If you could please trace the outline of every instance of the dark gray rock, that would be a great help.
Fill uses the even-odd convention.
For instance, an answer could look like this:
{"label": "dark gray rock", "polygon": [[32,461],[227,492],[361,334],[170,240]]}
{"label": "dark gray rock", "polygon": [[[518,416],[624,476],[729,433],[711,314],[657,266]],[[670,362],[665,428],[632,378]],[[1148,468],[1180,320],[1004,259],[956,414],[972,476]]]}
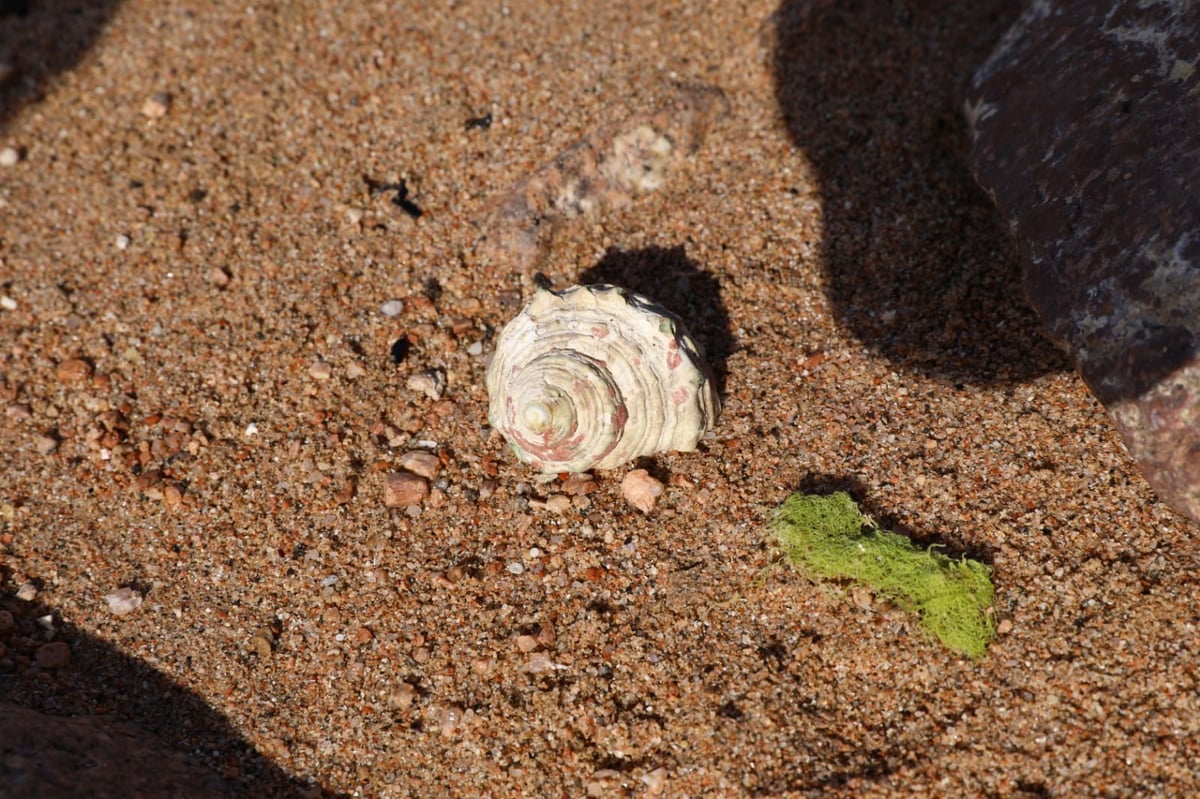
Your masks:
{"label": "dark gray rock", "polygon": [[1029,7],[974,77],[964,106],[973,134],[972,165],[976,178],[1009,219],[1023,261],[1027,296],[1054,337],[1073,353],[1083,378],[1107,409],[1150,484],[1174,508],[1200,521],[1200,195],[1200,5],[1184,0],[1096,2],[1092,0],[1039,0]]}
{"label": "dark gray rock", "polygon": [[0,703],[0,799],[195,799],[232,799],[236,795],[230,786],[207,768],[190,760],[141,729],[126,722],[100,717],[67,718],[43,714],[26,708]]}

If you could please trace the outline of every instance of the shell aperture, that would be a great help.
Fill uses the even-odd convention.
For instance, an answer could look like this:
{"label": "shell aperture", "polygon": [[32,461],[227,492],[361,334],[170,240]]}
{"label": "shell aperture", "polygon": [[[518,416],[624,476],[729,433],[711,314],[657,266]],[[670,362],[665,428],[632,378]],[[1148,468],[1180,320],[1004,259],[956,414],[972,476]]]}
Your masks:
{"label": "shell aperture", "polygon": [[645,297],[610,285],[590,285],[556,291],[538,289],[520,313],[500,333],[487,375],[489,422],[505,436],[519,459],[544,472],[576,472],[614,467],[640,456],[659,452],[694,450],[701,436],[714,424],[720,406],[713,381],[696,345],[677,317]]}

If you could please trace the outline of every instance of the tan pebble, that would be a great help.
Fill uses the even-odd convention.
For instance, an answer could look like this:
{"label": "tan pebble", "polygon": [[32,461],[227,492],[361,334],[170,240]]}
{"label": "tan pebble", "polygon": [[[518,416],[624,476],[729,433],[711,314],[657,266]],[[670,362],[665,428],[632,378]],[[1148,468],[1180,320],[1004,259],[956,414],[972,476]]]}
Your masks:
{"label": "tan pebble", "polygon": [[64,642],[58,641],[45,644],[38,648],[36,655],[36,662],[39,667],[45,669],[56,669],[64,667],[70,663],[70,647]]}
{"label": "tan pebble", "polygon": [[251,637],[250,646],[260,660],[266,660],[270,658],[272,653],[272,649],[270,641],[266,637],[259,635]]}
{"label": "tan pebble", "polygon": [[140,592],[128,587],[123,587],[113,591],[103,597],[110,611],[115,615],[120,616],[129,614],[141,607],[144,601]]}
{"label": "tan pebble", "polygon": [[390,696],[390,703],[395,707],[402,710],[406,710],[410,707],[417,696],[417,691],[414,686],[406,682],[400,684],[397,688],[393,690]]}
{"label": "tan pebble", "polygon": [[16,599],[26,602],[30,602],[37,598],[38,592],[37,586],[30,582],[24,582],[18,589],[16,593]]}
{"label": "tan pebble", "polygon": [[430,491],[428,498],[428,505],[432,508],[441,508],[446,504],[447,496],[445,492],[439,489],[435,488]]}
{"label": "tan pebble", "polygon": [[550,647],[554,645],[556,637],[554,625],[549,622],[545,622],[540,627],[537,637],[537,641],[543,646]]}
{"label": "tan pebble", "polygon": [[411,375],[406,382],[406,386],[409,390],[423,394],[432,400],[440,400],[446,388],[446,380],[445,373],[440,370],[428,370]]}
{"label": "tan pebble", "polygon": [[461,731],[463,724],[464,716],[464,712],[462,707],[458,705],[449,705],[440,711],[438,717],[438,724],[442,735],[447,737],[452,736]]}
{"label": "tan pebble", "polygon": [[652,476],[644,469],[637,469],[628,473],[622,481],[621,488],[624,498],[633,506],[644,513],[650,514],[664,490],[663,483]]}
{"label": "tan pebble", "polygon": [[314,379],[323,381],[331,378],[333,374],[332,366],[328,362],[318,361],[310,366],[308,373]]}
{"label": "tan pebble", "polygon": [[414,661],[423,664],[429,661],[431,654],[430,650],[426,647],[421,646],[414,649],[411,656]]}
{"label": "tan pebble", "polygon": [[208,279],[211,284],[219,288],[225,287],[230,283],[231,275],[225,268],[218,266],[214,266],[209,269]]}
{"label": "tan pebble", "polygon": [[165,116],[169,108],[170,98],[168,94],[164,93],[158,93],[146,100],[143,104],[140,110],[143,116],[152,119],[156,119]]}
{"label": "tan pebble", "polygon": [[168,484],[162,488],[162,498],[165,504],[169,507],[177,507],[182,501],[183,495],[181,490],[176,485]]}
{"label": "tan pebble", "polygon": [[11,147],[5,147],[0,152],[0,166],[7,167],[12,167],[19,163],[21,159],[21,152],[17,148]]}
{"label": "tan pebble", "polygon": [[55,437],[51,435],[39,435],[34,437],[34,446],[38,454],[44,456],[52,454],[56,451],[59,445],[59,440]]}
{"label": "tan pebble", "polygon": [[686,476],[677,473],[671,475],[669,482],[671,486],[680,488],[689,489],[696,487]]}
{"label": "tan pebble", "polygon": [[400,466],[406,470],[430,480],[436,478],[442,466],[440,459],[433,453],[421,450],[406,452],[400,459]]}
{"label": "tan pebble", "polygon": [[645,774],[641,777],[641,781],[646,785],[646,791],[644,796],[653,797],[661,795],[665,787],[667,776],[667,769],[659,767]]}
{"label": "tan pebble", "polygon": [[477,657],[472,660],[471,666],[474,673],[481,676],[487,676],[493,671],[496,661],[495,657]]}
{"label": "tan pebble", "polygon": [[571,508],[571,499],[563,494],[553,494],[545,500],[545,508],[553,512],[560,514],[564,513]]}
{"label": "tan pebble", "polygon": [[56,368],[55,374],[57,379],[63,383],[72,384],[81,382],[91,376],[92,368],[88,362],[79,358],[74,358],[62,362]]}
{"label": "tan pebble", "polygon": [[539,647],[539,641],[535,636],[529,635],[521,635],[516,638],[516,643],[519,650],[524,653],[528,653],[533,651]]}
{"label": "tan pebble", "polygon": [[597,490],[598,486],[590,473],[577,473],[571,475],[562,483],[561,488],[563,493],[574,496],[580,496],[589,494]]}
{"label": "tan pebble", "polygon": [[373,634],[367,627],[360,627],[355,631],[354,639],[357,644],[362,645],[370,642],[373,638]]}
{"label": "tan pebble", "polygon": [[388,507],[406,507],[415,505],[419,506],[429,494],[429,487],[426,479],[411,472],[402,471],[392,473],[387,476],[384,489],[384,504]]}
{"label": "tan pebble", "polygon": [[1012,621],[1009,619],[1003,619],[997,624],[996,631],[999,635],[1005,635],[1011,632],[1014,626]]}
{"label": "tan pebble", "polygon": [[7,417],[15,421],[25,421],[32,417],[32,411],[28,405],[14,403],[6,406],[5,413]]}
{"label": "tan pebble", "polygon": [[480,499],[486,499],[492,496],[499,486],[498,480],[491,478],[486,478],[481,482],[478,494]]}
{"label": "tan pebble", "polygon": [[350,379],[356,379],[367,374],[366,368],[357,362],[351,362],[346,368],[346,376]]}

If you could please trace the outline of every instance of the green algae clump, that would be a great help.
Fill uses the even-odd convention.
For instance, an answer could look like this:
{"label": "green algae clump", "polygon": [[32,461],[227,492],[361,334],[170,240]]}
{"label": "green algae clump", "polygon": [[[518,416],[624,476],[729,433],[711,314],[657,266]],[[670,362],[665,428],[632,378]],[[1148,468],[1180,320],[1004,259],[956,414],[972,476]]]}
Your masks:
{"label": "green algae clump", "polygon": [[990,566],[964,557],[957,561],[931,548],[920,548],[907,537],[882,529],[862,513],[849,494],[839,492],[829,495],[792,494],[776,512],[771,527],[787,560],[809,579],[848,580],[870,588],[876,596],[917,614],[921,625],[939,639],[947,648],[973,659],[981,658],[996,634],[991,611],[994,593]]}

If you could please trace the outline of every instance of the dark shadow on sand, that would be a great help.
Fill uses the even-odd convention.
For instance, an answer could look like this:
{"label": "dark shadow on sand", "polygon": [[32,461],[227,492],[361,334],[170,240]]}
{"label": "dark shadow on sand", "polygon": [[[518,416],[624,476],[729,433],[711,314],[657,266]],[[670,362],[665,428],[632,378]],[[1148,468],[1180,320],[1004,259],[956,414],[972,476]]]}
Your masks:
{"label": "dark shadow on sand", "polygon": [[1071,363],[1041,334],[1039,321],[1025,300],[1018,263],[1002,218],[969,173],[967,132],[960,110],[966,83],[1022,9],[1023,3],[1004,0],[917,3],[882,0],[784,0],[776,15],[775,91],[789,134],[819,174],[824,220],[822,256],[828,270],[830,299],[838,321],[867,345],[899,367],[954,383],[985,384],[1025,381],[1051,371],[1070,369]]}
{"label": "dark shadow on sand", "polygon": [[40,101],[49,85],[57,75],[76,66],[90,49],[119,5],[121,0],[0,0],[0,63],[8,74],[0,82],[0,129],[4,128],[22,107]]}
{"label": "dark shadow on sand", "polygon": [[[46,715],[74,717],[90,716],[131,722],[158,738],[166,748],[177,750],[219,774],[233,788],[230,796],[314,799],[318,797],[344,797],[287,774],[245,740],[222,714],[208,706],[202,698],[151,666],[62,621],[57,612],[35,600],[27,602],[14,598],[17,588],[6,569],[0,567],[0,609],[12,613],[16,627],[0,631],[0,702],[32,709]],[[80,796],[141,796],[150,799],[171,799],[145,793],[143,775],[130,775],[130,785],[139,789],[129,793],[119,784],[98,785],[90,775],[80,773]],[[43,669],[36,664],[37,648],[50,640],[68,642],[71,660],[65,668]],[[5,773],[4,764],[0,762],[0,777]],[[6,795],[0,783],[0,795]]]}

